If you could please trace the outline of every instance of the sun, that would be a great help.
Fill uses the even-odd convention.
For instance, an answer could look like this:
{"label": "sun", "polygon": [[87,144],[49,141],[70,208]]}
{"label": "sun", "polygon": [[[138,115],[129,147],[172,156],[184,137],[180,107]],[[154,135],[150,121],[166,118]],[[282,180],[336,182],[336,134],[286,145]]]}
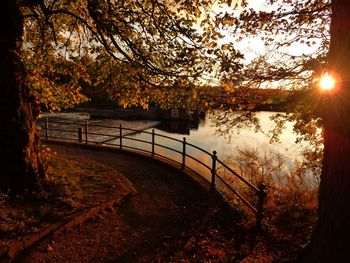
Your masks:
{"label": "sun", "polygon": [[323,75],[320,80],[320,82],[319,84],[321,89],[327,91],[332,90],[335,86],[335,79],[327,73],[328,74]]}

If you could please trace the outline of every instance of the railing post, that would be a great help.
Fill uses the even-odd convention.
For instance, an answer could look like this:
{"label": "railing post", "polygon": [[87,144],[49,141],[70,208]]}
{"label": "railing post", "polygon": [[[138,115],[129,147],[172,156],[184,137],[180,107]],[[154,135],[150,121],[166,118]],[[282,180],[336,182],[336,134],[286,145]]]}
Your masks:
{"label": "railing post", "polygon": [[49,128],[49,120],[46,116],[45,121],[45,140],[48,141],[49,136],[48,132]]}
{"label": "railing post", "polygon": [[212,174],[211,183],[211,190],[214,190],[215,188],[216,171],[216,166],[217,156],[217,152],[215,151],[213,151],[212,159],[212,163],[211,176]]}
{"label": "railing post", "polygon": [[85,144],[88,144],[88,121],[85,121]]}
{"label": "railing post", "polygon": [[119,129],[120,133],[119,138],[120,136],[120,149],[122,149],[122,124],[120,124]]}
{"label": "railing post", "polygon": [[78,139],[79,143],[82,143],[83,141],[83,129],[84,128],[80,127],[78,129]]}
{"label": "railing post", "polygon": [[152,130],[152,157],[154,157],[155,151],[155,132],[153,128]]}
{"label": "railing post", "polygon": [[256,218],[256,227],[258,231],[260,231],[262,226],[263,213],[263,209],[265,201],[266,195],[266,187],[264,183],[260,184],[258,188],[259,188],[258,197],[258,202]]}
{"label": "railing post", "polygon": [[183,145],[182,158],[182,167],[180,168],[185,169],[186,152],[186,139],[187,138],[183,137],[183,143],[182,141]]}

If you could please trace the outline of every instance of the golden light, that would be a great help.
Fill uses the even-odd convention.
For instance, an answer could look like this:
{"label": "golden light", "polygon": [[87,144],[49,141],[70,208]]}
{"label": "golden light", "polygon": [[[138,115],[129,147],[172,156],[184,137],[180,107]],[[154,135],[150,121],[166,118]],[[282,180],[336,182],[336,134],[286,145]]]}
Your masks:
{"label": "golden light", "polygon": [[335,86],[335,79],[331,76],[329,74],[325,74],[320,80],[320,88],[323,90],[327,91],[332,90]]}

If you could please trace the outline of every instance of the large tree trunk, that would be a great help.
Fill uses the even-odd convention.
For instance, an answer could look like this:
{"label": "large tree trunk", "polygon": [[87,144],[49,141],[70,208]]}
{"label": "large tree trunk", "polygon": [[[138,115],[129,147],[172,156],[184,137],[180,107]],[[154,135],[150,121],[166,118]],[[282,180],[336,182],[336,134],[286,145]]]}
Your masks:
{"label": "large tree trunk", "polygon": [[329,70],[336,78],[336,86],[335,90],[325,95],[325,108],[323,112],[324,128],[324,157],[319,194],[319,222],[312,241],[309,252],[305,258],[304,262],[350,262],[350,21],[349,17],[350,11],[350,2],[347,0],[332,0],[332,7],[331,38],[329,56]]}
{"label": "large tree trunk", "polygon": [[10,189],[16,192],[34,188],[40,185],[40,183],[44,176],[44,171],[42,163],[40,160],[39,139],[36,133],[34,120],[37,114],[32,111],[34,101],[30,94],[29,88],[26,81],[25,69],[20,57],[20,53],[22,45],[23,25],[23,18],[17,5],[15,0],[6,0],[1,2],[0,7],[0,103],[0,189],[5,190]]}

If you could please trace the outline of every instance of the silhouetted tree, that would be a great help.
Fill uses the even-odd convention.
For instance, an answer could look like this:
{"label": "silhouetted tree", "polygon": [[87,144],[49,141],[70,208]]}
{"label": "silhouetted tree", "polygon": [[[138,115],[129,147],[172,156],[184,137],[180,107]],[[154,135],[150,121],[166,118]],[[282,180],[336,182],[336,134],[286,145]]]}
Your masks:
{"label": "silhouetted tree", "polygon": [[[350,22],[348,16],[350,9],[350,3],[346,0],[315,0],[305,1],[273,0],[265,2],[272,8],[267,11],[258,11],[246,8],[241,12],[240,17],[236,19],[242,32],[249,35],[261,35],[267,44],[272,45],[278,50],[282,48],[276,62],[259,58],[244,69],[243,80],[251,85],[257,82],[270,82],[287,80],[286,84],[297,89],[303,88],[307,89],[315,87],[315,78],[319,77],[321,73],[327,70],[336,78],[336,87],[334,91],[323,93],[314,91],[308,92],[302,107],[298,107],[295,116],[289,119],[296,120],[302,136],[308,136],[306,129],[316,118],[318,124],[322,123],[324,132],[324,143],[323,162],[319,193],[319,220],[309,247],[300,259],[305,262],[346,262],[350,260],[350,245],[349,241],[350,231],[350,212],[349,208],[350,198],[350,126],[348,122],[350,115]],[[287,54],[286,48],[296,43],[310,47],[318,46],[314,54],[295,56]],[[242,82],[241,78],[232,82]],[[320,116],[322,121],[317,120]]]}
{"label": "silhouetted tree", "polygon": [[332,5],[331,38],[328,58],[329,62],[329,70],[336,78],[336,86],[335,90],[325,95],[322,116],[324,124],[324,150],[323,167],[321,177],[321,182],[319,192],[319,221],[308,253],[304,260],[306,262],[346,262],[350,260],[350,245],[349,241],[350,231],[350,212],[349,208],[350,200],[350,165],[349,161],[350,151],[350,127],[349,123],[350,113],[350,22],[348,16],[350,9],[350,3],[346,0],[333,0]]}
{"label": "silhouetted tree", "polygon": [[30,92],[29,88],[26,82],[25,68],[21,60],[21,54],[23,30],[23,17],[15,1],[7,0],[1,3],[0,16],[0,80],[1,86],[0,109],[1,128],[0,129],[0,164],[1,170],[0,189],[4,190],[11,189],[15,191],[21,191],[38,186],[45,175],[43,167],[40,158],[38,139],[34,120],[38,113],[38,109]]}

